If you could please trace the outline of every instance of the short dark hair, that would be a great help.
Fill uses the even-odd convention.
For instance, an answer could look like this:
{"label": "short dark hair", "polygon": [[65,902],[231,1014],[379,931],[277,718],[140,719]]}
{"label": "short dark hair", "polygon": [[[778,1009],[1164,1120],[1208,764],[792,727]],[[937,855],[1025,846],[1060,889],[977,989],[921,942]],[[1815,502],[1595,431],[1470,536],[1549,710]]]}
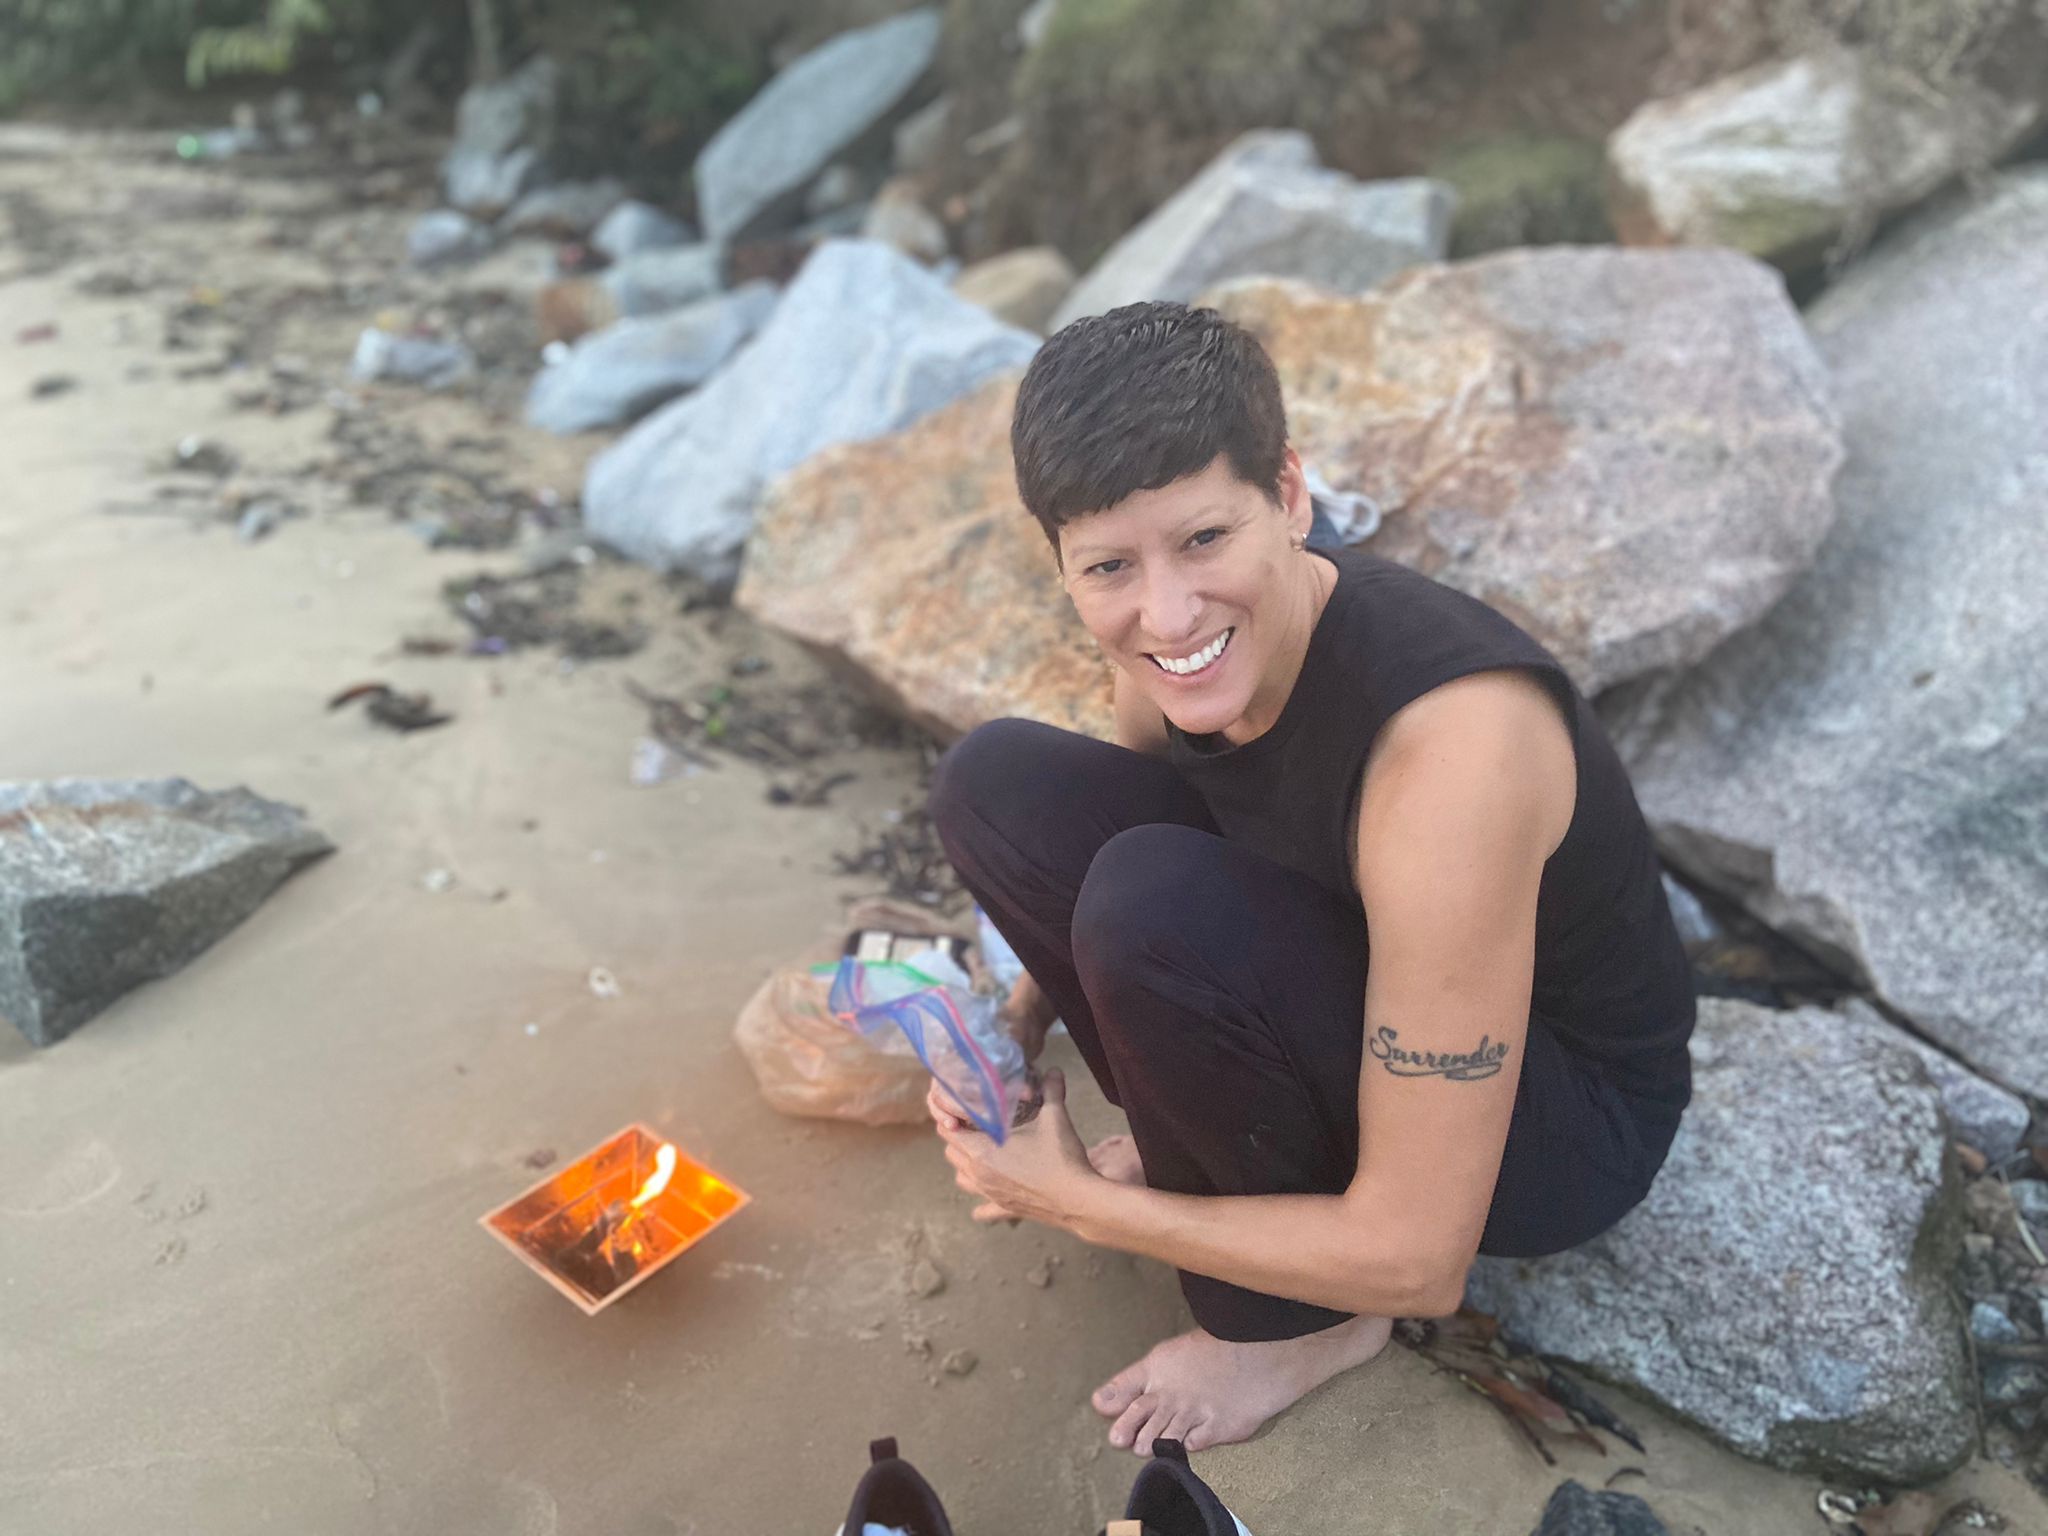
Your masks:
{"label": "short dark hair", "polygon": [[1287,440],[1285,411],[1275,366],[1255,336],[1213,310],[1169,302],[1144,302],[1073,322],[1056,333],[1036,354],[1020,386],[1010,434],[1020,497],[1058,552],[1058,532],[1069,520],[1109,508],[1137,491],[1160,488],[1205,469],[1221,453],[1237,477],[1277,502]]}

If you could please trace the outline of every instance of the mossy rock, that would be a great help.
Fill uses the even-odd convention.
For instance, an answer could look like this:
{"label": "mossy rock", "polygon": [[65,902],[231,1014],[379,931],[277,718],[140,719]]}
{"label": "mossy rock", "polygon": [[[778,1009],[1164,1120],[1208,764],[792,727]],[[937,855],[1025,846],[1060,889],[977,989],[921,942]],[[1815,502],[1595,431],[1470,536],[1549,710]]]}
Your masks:
{"label": "mossy rock", "polygon": [[1038,47],[1025,58],[1014,85],[1025,137],[1010,194],[1024,201],[1030,228],[1082,267],[1173,193],[1225,144],[1252,127],[1290,127],[1307,131],[1326,149],[1328,162],[1346,169],[1375,139],[1374,125],[1393,111],[1406,84],[1457,58],[1468,61],[1494,50],[1527,0],[1388,0],[1368,7],[1357,0],[1061,0]]}
{"label": "mossy rock", "polygon": [[1510,135],[1465,143],[1446,151],[1431,164],[1426,174],[1449,183],[1459,193],[1450,246],[1452,256],[1460,259],[1496,250],[1543,245],[1609,243],[1614,237],[1604,199],[1604,152],[1600,145],[1572,137]]}

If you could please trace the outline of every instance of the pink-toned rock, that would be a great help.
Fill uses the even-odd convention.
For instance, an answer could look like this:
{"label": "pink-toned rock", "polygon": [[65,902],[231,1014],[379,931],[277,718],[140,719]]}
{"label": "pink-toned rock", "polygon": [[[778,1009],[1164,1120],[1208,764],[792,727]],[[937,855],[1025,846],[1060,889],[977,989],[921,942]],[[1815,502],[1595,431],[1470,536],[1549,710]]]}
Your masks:
{"label": "pink-toned rock", "polygon": [[766,496],[746,551],[735,602],[754,616],[799,638],[906,716],[947,738],[989,719],[1016,714],[1105,738],[1112,734],[1107,668],[1072,610],[1043,535],[1016,495],[1008,430],[1019,376],[1012,372],[893,436],[825,450],[779,480]]}
{"label": "pink-toned rock", "polygon": [[1551,648],[1587,695],[1641,673],[1690,664],[1764,615],[1811,562],[1834,517],[1829,485],[1843,454],[1826,375],[1776,272],[1734,252],[1563,248],[1515,252],[1410,272],[1359,298],[1263,279],[1225,286],[1207,298],[1262,339],[1282,376],[1293,443],[1336,489],[1370,494],[1385,516],[1365,546],[1495,605]]}

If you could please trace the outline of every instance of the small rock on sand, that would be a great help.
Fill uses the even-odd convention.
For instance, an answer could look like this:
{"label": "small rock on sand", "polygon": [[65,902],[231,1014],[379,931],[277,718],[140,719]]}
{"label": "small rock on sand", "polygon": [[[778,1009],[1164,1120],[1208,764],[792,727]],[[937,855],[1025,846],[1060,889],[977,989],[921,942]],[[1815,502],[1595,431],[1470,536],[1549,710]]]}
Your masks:
{"label": "small rock on sand", "polygon": [[918,1299],[928,1299],[937,1295],[945,1289],[946,1281],[945,1275],[929,1257],[919,1256],[913,1264],[906,1279],[905,1286],[909,1294]]}

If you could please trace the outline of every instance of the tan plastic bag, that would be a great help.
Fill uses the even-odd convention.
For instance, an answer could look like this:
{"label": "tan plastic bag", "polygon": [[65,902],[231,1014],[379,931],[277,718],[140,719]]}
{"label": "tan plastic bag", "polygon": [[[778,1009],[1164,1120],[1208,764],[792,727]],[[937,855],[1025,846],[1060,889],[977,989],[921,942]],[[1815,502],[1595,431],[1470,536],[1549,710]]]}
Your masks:
{"label": "tan plastic bag", "polygon": [[962,926],[921,909],[873,899],[853,904],[844,923],[807,961],[778,968],[742,1009],[733,1036],[753,1072],[765,1100],[778,1111],[795,1116],[843,1119],[871,1125],[908,1124],[924,1121],[929,1074],[900,1030],[886,1029],[866,1036],[834,1018],[827,1003],[832,973],[812,974],[811,964],[836,962],[843,934],[866,926],[901,932],[963,932]]}

